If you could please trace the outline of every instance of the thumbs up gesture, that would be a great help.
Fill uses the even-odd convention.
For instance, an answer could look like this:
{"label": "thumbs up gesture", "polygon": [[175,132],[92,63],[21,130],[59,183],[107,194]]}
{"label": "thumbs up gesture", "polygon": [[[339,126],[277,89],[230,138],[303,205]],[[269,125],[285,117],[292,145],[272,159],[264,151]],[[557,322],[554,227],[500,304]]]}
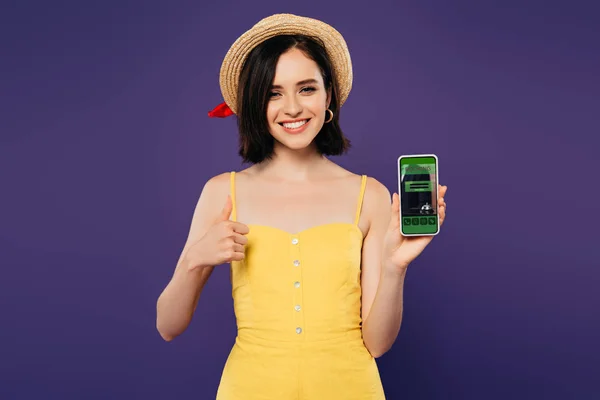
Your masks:
{"label": "thumbs up gesture", "polygon": [[189,258],[193,260],[189,264],[189,269],[192,270],[202,266],[214,266],[235,261],[240,261],[244,259],[245,253],[245,246],[248,240],[245,235],[250,232],[248,226],[244,224],[230,220],[233,204],[230,196],[228,195],[224,206],[220,214],[214,221],[202,238],[189,250]]}

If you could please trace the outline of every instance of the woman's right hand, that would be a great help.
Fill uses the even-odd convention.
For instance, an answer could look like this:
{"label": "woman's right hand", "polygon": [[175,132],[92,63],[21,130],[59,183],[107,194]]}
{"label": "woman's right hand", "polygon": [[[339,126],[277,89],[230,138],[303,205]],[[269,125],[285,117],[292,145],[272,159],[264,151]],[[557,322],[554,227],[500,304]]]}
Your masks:
{"label": "woman's right hand", "polygon": [[250,232],[247,225],[229,220],[233,207],[231,198],[228,194],[225,205],[220,215],[218,216],[202,238],[195,243],[188,249],[186,257],[188,260],[188,270],[195,270],[203,267],[219,265],[233,261],[240,261],[244,259],[245,253],[245,246],[248,241],[246,234]]}

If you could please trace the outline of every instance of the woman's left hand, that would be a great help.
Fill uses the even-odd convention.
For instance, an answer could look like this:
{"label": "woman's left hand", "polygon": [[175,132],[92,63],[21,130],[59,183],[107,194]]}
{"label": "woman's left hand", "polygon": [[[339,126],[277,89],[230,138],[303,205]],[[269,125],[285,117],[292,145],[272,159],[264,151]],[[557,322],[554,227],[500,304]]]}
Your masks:
{"label": "woman's left hand", "polygon": [[[383,265],[387,268],[392,268],[397,271],[404,271],[413,260],[420,255],[425,248],[432,240],[434,236],[422,236],[406,237],[401,234],[400,229],[400,207],[398,194],[394,192],[392,202],[392,213],[389,228],[385,235],[383,253]],[[440,220],[440,227],[443,223],[446,215],[446,205],[444,198],[447,190],[447,186],[438,185],[438,216]]]}

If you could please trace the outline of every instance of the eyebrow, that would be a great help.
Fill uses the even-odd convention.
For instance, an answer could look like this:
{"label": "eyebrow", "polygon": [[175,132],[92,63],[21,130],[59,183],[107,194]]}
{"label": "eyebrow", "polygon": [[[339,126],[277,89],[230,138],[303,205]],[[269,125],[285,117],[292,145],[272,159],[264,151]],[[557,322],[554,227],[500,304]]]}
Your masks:
{"label": "eyebrow", "polygon": [[[319,82],[315,79],[305,79],[296,83],[297,86],[308,84],[316,84]],[[283,87],[279,85],[272,85],[271,88],[274,89],[280,89]]]}

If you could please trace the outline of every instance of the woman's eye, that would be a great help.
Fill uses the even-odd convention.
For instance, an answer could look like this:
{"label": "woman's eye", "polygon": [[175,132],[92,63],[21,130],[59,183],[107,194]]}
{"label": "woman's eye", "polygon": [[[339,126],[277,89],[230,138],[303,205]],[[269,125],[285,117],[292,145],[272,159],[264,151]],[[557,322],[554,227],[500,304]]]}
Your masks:
{"label": "woman's eye", "polygon": [[307,88],[303,88],[302,91],[310,92],[314,92],[316,89],[313,87],[305,87]]}
{"label": "woman's eye", "polygon": [[272,93],[269,93],[269,97],[274,97],[280,94],[275,92],[274,92],[270,92]]}

